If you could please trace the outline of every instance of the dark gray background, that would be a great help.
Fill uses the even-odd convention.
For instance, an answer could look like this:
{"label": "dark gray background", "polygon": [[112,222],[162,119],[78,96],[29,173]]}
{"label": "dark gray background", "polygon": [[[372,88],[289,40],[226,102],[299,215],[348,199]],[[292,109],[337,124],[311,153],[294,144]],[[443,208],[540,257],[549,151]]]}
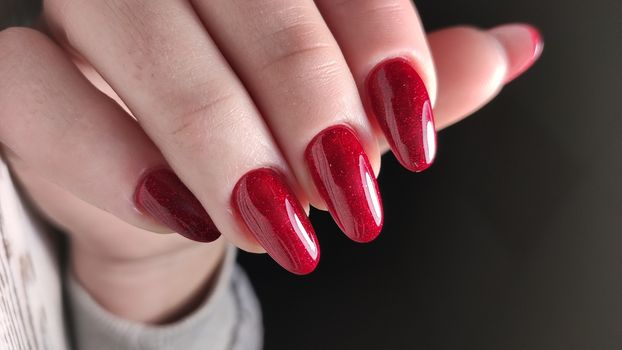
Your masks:
{"label": "dark gray background", "polygon": [[[314,212],[313,221],[322,244],[322,263],[313,275],[297,278],[280,269],[266,257],[242,255],[240,260],[251,276],[263,305],[266,328],[266,349],[371,349],[618,350],[622,349],[622,166],[620,157],[622,118],[622,0],[549,0],[493,1],[423,0],[416,2],[428,31],[455,24],[473,24],[486,27],[509,21],[529,21],[541,28],[546,42],[543,58],[531,71],[508,86],[496,100],[468,120],[440,133],[439,155],[435,166],[424,174],[412,174],[402,170],[391,156],[385,156],[380,181],[386,212],[385,230],[377,241],[368,245],[353,244],[344,238],[326,214]],[[0,17],[6,17],[8,9],[27,9],[35,0],[0,0]]]}
{"label": "dark gray background", "polygon": [[267,330],[267,349],[355,349],[594,350],[622,350],[622,58],[622,1],[534,0],[506,1],[423,0],[416,1],[427,30],[467,23],[487,27],[510,21],[527,21],[541,28],[546,42],[543,57],[531,71],[508,86],[494,102],[465,121],[440,133],[437,163],[424,174],[411,174],[401,169],[391,155],[384,157],[380,182],[387,220],[381,237],[371,245],[361,246],[347,241],[325,215],[317,213],[312,217],[322,245],[322,260],[317,272],[305,278],[290,276],[265,258],[242,256],[242,262],[250,274],[263,304]]}

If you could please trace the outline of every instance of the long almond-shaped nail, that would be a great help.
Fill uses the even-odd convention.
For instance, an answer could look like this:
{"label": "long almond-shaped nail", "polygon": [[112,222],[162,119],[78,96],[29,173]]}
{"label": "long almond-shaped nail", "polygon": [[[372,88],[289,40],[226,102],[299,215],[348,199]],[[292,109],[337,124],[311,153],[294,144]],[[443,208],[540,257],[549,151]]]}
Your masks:
{"label": "long almond-shaped nail", "polygon": [[436,134],[431,103],[424,82],[411,63],[406,58],[393,58],[382,62],[373,69],[366,81],[368,109],[374,116],[382,129],[393,152],[402,165],[412,171],[418,172],[427,169],[434,160],[436,152]]}
{"label": "long almond-shaped nail", "polygon": [[295,274],[307,274],[313,271],[318,264],[320,255],[319,245],[313,229],[301,205],[283,177],[273,169],[261,168],[247,173],[239,180],[234,189],[232,197],[232,203],[239,216],[248,229],[272,258],[284,268]]}
{"label": "long almond-shaped nail", "polygon": [[186,238],[201,242],[210,242],[216,240],[221,234],[199,201],[181,181],[173,171],[165,168],[150,170],[142,178],[138,185],[134,196],[136,204],[139,209]]}
{"label": "long almond-shaped nail", "polygon": [[376,238],[382,229],[383,219],[383,212],[380,195],[374,174],[362,145],[353,130],[345,126],[336,126],[327,129],[318,134],[309,144],[305,154],[305,158],[316,187],[326,203],[333,218],[345,234],[353,240],[359,242],[369,242]]}

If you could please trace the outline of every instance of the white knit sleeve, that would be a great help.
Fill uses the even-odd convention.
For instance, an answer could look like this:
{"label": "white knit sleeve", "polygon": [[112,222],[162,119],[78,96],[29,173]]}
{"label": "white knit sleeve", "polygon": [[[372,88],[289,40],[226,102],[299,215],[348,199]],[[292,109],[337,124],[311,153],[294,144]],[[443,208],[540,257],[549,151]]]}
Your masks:
{"label": "white knit sleeve", "polygon": [[260,309],[252,288],[245,274],[235,263],[235,248],[231,247],[227,252],[223,265],[215,283],[215,287],[199,308],[185,318],[175,323],[159,326],[140,324],[121,319],[111,314],[99,306],[81,286],[72,278],[68,278],[68,293],[73,326],[74,341],[77,349],[100,350],[159,350],[172,349],[197,350],[201,349],[220,350],[250,350],[261,349],[263,333]]}

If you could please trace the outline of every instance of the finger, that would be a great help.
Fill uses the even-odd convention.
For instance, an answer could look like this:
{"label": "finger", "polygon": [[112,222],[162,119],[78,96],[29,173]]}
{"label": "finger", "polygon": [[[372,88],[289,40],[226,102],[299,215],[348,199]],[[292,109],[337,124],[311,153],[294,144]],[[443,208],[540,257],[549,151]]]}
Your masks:
{"label": "finger", "polygon": [[165,169],[166,163],[159,152],[134,121],[125,114],[121,108],[91,85],[70,62],[59,48],[43,35],[33,30],[15,28],[0,32],[0,105],[4,106],[0,112],[0,141],[17,157],[46,178],[85,201],[105,210],[134,225],[156,231],[165,229],[136,208],[133,196],[137,184],[143,179],[151,179],[150,169],[162,168],[157,172],[167,174],[169,188],[175,190],[170,199],[171,203],[186,202],[185,211],[164,212],[155,218],[172,229],[195,240],[212,241],[219,236],[210,219],[196,200],[171,171]]}
{"label": "finger", "polygon": [[113,261],[145,260],[158,256],[163,256],[174,251],[201,251],[207,257],[214,257],[213,253],[218,251],[226,241],[222,239],[216,241],[211,244],[198,244],[179,235],[167,234],[154,234],[141,228],[129,224],[116,216],[80,199],[73,194],[42,177],[40,171],[31,167],[23,161],[10,159],[11,170],[17,177],[30,198],[47,220],[71,236],[72,253],[81,252],[93,259]]}
{"label": "finger", "polygon": [[[224,0],[197,0],[193,1],[205,24],[255,100],[288,162],[314,205],[322,207],[325,202],[336,222],[347,235],[355,241],[366,242],[376,238],[382,226],[382,209],[375,177],[367,154],[378,167],[379,156],[372,130],[366,117],[355,83],[339,47],[312,0],[293,0],[285,3],[266,0],[247,2]],[[233,25],[237,30],[230,30]]]}
{"label": "finger", "polygon": [[344,53],[364,101],[369,115],[377,121],[393,152],[403,166],[412,171],[422,171],[429,167],[434,160],[436,148],[436,137],[432,112],[432,102],[435,98],[436,82],[433,63],[418,15],[410,0],[362,0],[358,1],[344,0],[316,0],[318,5]]}
{"label": "finger", "polygon": [[521,74],[536,61],[541,52],[542,40],[533,27],[526,25],[513,25],[500,27],[487,31],[469,27],[458,27],[446,29],[430,34],[428,38],[436,62],[439,91],[435,112],[437,127],[441,129],[458,121],[476,111],[496,96],[505,83]]}
{"label": "finger", "polygon": [[[260,251],[257,240],[278,263],[293,272],[304,273],[313,270],[319,257],[315,236],[293,191],[298,190],[293,176],[248,94],[203,27],[190,4],[185,2],[160,0],[156,1],[117,0],[105,2],[81,0],[71,2],[71,6],[49,8],[49,16],[55,28],[61,28],[69,43],[86,58],[121,97],[182,180],[199,199],[220,230],[231,242],[245,250]],[[248,216],[236,215],[237,197],[232,193],[236,182],[251,171],[264,168],[276,169],[281,175],[274,177],[273,187],[288,193],[287,201],[279,202],[272,207],[262,207]],[[294,216],[287,215],[290,208],[296,212],[295,218],[306,226],[304,236],[316,247],[311,251],[306,249]],[[248,222],[267,219],[266,225],[254,226]]]}
{"label": "finger", "polygon": [[508,71],[504,81],[506,84],[522,74],[532,66],[539,58],[544,48],[544,43],[541,35],[538,29],[528,24],[515,23],[503,25],[494,28],[488,31],[501,43],[505,51],[508,61]]}

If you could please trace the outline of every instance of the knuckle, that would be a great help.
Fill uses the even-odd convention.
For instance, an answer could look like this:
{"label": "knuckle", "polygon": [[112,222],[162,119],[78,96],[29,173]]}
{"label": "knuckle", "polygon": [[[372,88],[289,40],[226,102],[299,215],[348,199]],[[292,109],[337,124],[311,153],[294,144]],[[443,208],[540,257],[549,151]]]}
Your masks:
{"label": "knuckle", "polygon": [[[278,69],[283,66],[304,64],[306,60],[314,60],[329,57],[335,53],[335,45],[328,40],[327,36],[322,33],[322,25],[313,20],[308,19],[301,15],[292,16],[293,18],[273,28],[257,41],[259,49],[264,48],[263,60],[259,60],[257,68],[261,71]],[[267,47],[270,51],[265,51]]]}
{"label": "knuckle", "polygon": [[211,140],[222,134],[222,130],[228,130],[235,128],[235,124],[241,121],[244,115],[243,107],[234,93],[223,92],[219,92],[202,99],[189,104],[184,109],[179,109],[171,115],[174,115],[165,124],[166,129],[164,133],[175,146],[185,151],[192,152],[199,152],[205,150],[208,144],[212,144]]}
{"label": "knuckle", "polygon": [[336,8],[351,13],[352,11],[356,11],[358,16],[368,16],[372,19],[377,18],[392,19],[399,18],[405,11],[413,9],[410,0],[341,0],[334,4]]}
{"label": "knuckle", "polygon": [[269,82],[265,83],[269,88],[284,101],[284,105],[305,103],[309,102],[315,98],[326,101],[326,99],[331,100],[336,96],[341,96],[344,86],[348,80],[344,79],[343,68],[339,62],[334,60],[319,60],[313,63],[308,63],[303,72],[296,75],[294,81],[290,75],[286,74],[279,75],[273,74]]}
{"label": "knuckle", "polygon": [[323,59],[329,57],[328,52],[330,48],[329,46],[319,43],[304,43],[302,42],[293,47],[288,48],[279,52],[274,53],[271,58],[259,68],[259,72],[281,70],[282,67],[287,66],[291,66],[306,65]]}

